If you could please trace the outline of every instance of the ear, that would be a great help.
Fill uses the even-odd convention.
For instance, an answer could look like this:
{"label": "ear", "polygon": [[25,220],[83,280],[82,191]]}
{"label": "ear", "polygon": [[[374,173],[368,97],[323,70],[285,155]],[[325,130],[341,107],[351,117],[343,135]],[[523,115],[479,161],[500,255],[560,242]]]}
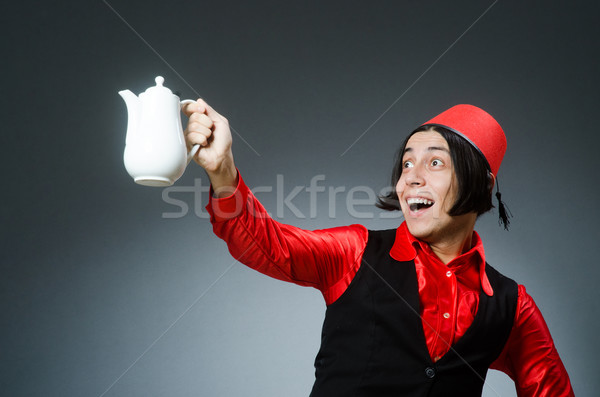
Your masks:
{"label": "ear", "polygon": [[492,193],[494,187],[496,182],[496,178],[493,173],[489,172],[488,173],[488,186],[490,194]]}

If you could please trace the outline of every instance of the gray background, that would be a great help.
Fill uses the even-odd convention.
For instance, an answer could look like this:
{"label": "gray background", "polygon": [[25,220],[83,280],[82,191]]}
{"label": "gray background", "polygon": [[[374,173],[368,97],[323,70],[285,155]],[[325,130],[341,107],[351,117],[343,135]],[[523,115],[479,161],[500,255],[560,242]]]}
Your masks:
{"label": "gray background", "polygon": [[[139,94],[163,74],[167,86],[190,99],[199,93],[228,118],[235,129],[233,154],[249,186],[273,186],[273,192],[258,194],[267,208],[275,213],[277,175],[283,175],[286,195],[296,186],[308,186],[314,175],[324,175],[326,187],[370,186],[376,191],[387,185],[395,149],[408,131],[455,103],[471,103],[487,109],[502,123],[510,144],[499,176],[504,197],[514,215],[510,233],[498,227],[495,213],[483,216],[476,227],[484,239],[488,261],[527,287],[544,314],[578,396],[593,396],[598,390],[598,213],[596,204],[598,159],[598,2],[583,1],[347,1],[297,2],[265,1],[112,1],[108,2],[154,50],[150,49],[103,1],[10,2],[2,10],[2,171],[0,311],[0,395],[14,396],[306,396],[310,390],[325,304],[317,291],[272,280],[235,263],[204,217],[205,194],[193,196],[193,185],[208,183],[202,169],[192,164],[176,185],[188,191],[166,191],[189,206],[186,216],[172,216],[182,208],[163,199],[164,190],[134,185],[121,163],[128,114],[117,91],[128,88]],[[371,228],[395,227],[400,219],[381,219],[381,212],[365,205],[359,210],[374,212],[369,219],[358,219],[346,210],[344,193],[337,196],[335,217],[329,216],[328,195],[320,193],[315,217],[309,216],[307,192],[302,192],[293,203],[307,215],[303,218],[284,208],[282,221],[310,229],[360,222]],[[515,396],[511,379],[493,370],[485,387],[485,396]],[[378,120],[354,146],[341,155],[374,121]]]}

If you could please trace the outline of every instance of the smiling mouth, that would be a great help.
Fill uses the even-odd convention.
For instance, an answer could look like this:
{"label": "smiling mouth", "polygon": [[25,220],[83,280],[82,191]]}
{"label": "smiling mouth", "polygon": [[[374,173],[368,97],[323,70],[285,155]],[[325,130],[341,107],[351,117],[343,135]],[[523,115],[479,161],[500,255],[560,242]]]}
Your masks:
{"label": "smiling mouth", "polygon": [[423,198],[410,198],[406,200],[410,210],[414,212],[422,209],[426,209],[431,207],[434,203],[432,200],[430,200]]}

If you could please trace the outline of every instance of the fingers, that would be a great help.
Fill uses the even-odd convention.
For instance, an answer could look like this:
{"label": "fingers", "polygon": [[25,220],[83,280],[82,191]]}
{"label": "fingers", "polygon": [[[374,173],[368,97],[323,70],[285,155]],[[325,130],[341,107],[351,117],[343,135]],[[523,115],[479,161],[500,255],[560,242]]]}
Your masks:
{"label": "fingers", "polygon": [[195,133],[190,133],[186,135],[186,141],[188,144],[188,148],[197,144],[203,147],[208,145],[211,139],[211,135],[206,135],[202,133],[197,133],[193,132]]}
{"label": "fingers", "polygon": [[185,135],[188,146],[192,146],[196,144],[203,146],[207,145],[212,134],[213,122],[205,113],[207,104],[201,100],[196,101],[198,102],[186,104],[182,110],[189,118],[187,127],[185,131]]}
{"label": "fingers", "polygon": [[197,124],[205,127],[209,129],[213,127],[213,122],[206,114],[202,113],[197,113],[195,112],[190,115],[189,119],[188,124]]}
{"label": "fingers", "polygon": [[205,126],[198,123],[190,123],[187,128],[185,132],[186,135],[196,134],[200,134],[206,136],[204,137],[209,137],[212,133],[212,129],[208,128]]}
{"label": "fingers", "polygon": [[206,109],[206,102],[200,99],[199,98],[196,102],[183,105],[182,110],[185,115],[189,117],[194,113],[205,113]]}
{"label": "fingers", "polygon": [[204,114],[208,116],[208,118],[214,122],[223,122],[228,123],[227,119],[216,111],[202,99],[200,98],[193,103],[189,103],[183,106],[182,110],[186,116],[191,117],[196,113],[200,114]]}
{"label": "fingers", "polygon": [[192,121],[191,118],[187,128],[185,132],[186,140],[189,145],[199,144],[205,146],[212,134],[212,122],[204,115],[208,120],[208,122],[203,119],[200,121]]}
{"label": "fingers", "polygon": [[230,136],[228,123],[227,119],[217,112],[202,99],[198,99],[196,102],[187,104],[182,108],[183,112],[189,116],[188,125],[185,131],[185,138],[188,147],[198,144],[204,147],[209,146],[215,138],[215,134],[223,138],[222,142],[227,146],[228,139],[231,140]]}

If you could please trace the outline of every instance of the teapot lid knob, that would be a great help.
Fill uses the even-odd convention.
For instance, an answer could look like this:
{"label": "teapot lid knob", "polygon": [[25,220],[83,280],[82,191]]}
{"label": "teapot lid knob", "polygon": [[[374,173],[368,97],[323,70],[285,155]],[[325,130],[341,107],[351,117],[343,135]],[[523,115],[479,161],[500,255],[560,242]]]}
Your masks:
{"label": "teapot lid knob", "polygon": [[149,87],[142,95],[173,95],[171,90],[163,85],[165,79],[161,76],[157,76],[155,79],[156,85],[154,86]]}

